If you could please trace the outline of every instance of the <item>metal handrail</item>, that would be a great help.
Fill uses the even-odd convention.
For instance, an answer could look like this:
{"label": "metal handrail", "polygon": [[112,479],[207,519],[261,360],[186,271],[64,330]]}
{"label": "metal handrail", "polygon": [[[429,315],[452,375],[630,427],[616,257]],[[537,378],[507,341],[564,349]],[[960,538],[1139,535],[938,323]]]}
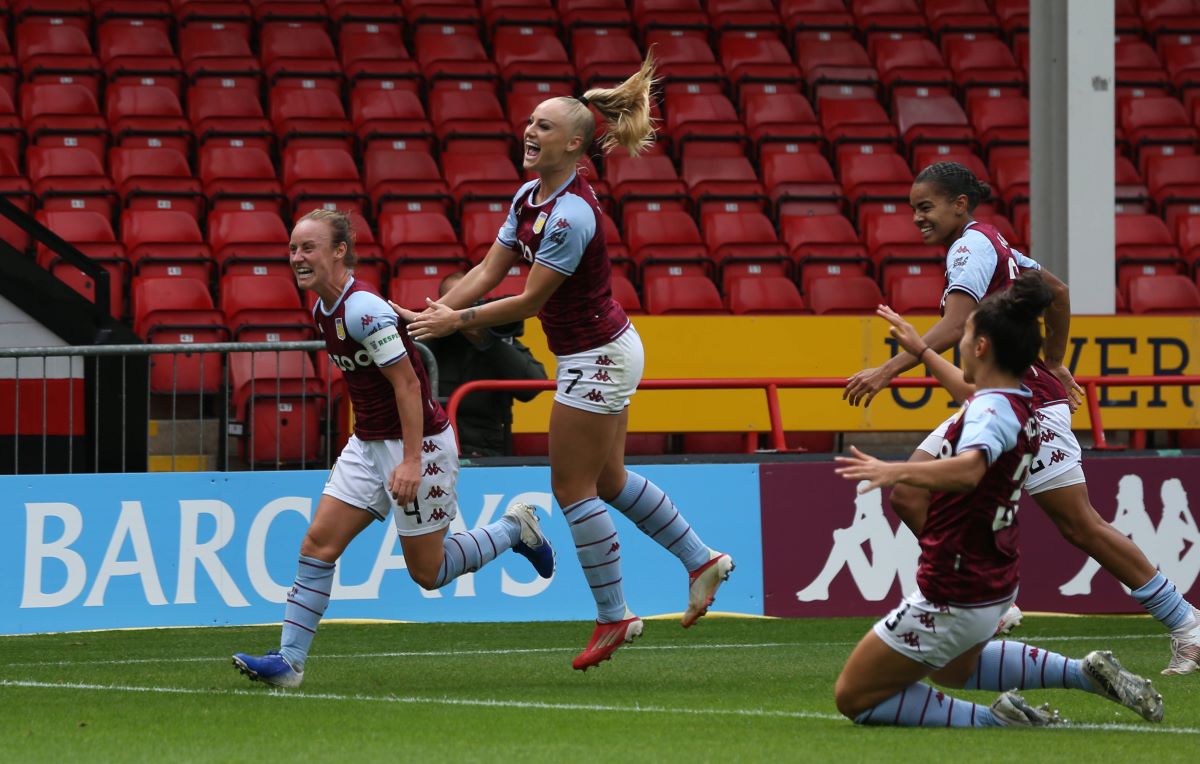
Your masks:
{"label": "metal handrail", "polygon": [[[787,451],[778,394],[779,389],[843,389],[848,381],[844,378],[763,378],[657,379],[642,379],[638,390],[729,389],[760,389],[765,392],[774,451]],[[1098,393],[1099,387],[1186,386],[1200,386],[1200,376],[1188,375],[1162,376],[1078,376],[1075,381],[1085,389],[1095,450],[1112,450],[1117,447],[1108,444],[1104,431]],[[482,390],[552,390],[556,388],[555,380],[476,380],[462,384],[452,393],[447,404],[447,411],[451,424],[457,433],[457,414],[463,398],[470,393]],[[941,386],[933,377],[894,378],[889,386],[899,388],[927,388]]]}

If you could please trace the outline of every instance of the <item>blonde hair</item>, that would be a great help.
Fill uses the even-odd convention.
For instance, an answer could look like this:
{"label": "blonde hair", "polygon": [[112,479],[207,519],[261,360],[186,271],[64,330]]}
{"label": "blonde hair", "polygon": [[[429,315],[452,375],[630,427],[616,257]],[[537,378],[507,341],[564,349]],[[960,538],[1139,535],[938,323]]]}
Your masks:
{"label": "blonde hair", "polygon": [[604,120],[605,132],[600,141],[601,152],[608,153],[619,146],[628,151],[631,156],[636,156],[654,143],[654,121],[650,116],[651,103],[650,99],[652,87],[656,84],[653,50],[651,46],[639,71],[614,88],[594,88],[587,91],[581,99],[568,98],[578,107],[575,116],[579,120],[578,127],[584,139],[584,151],[592,144],[596,126],[587,105],[596,109]]}
{"label": "blonde hair", "polygon": [[307,213],[298,220],[297,224],[306,220],[314,220],[327,223],[331,233],[331,243],[335,251],[339,244],[346,244],[346,253],[343,259],[343,264],[348,268],[352,268],[357,262],[355,250],[355,233],[350,215],[343,211],[317,208]]}

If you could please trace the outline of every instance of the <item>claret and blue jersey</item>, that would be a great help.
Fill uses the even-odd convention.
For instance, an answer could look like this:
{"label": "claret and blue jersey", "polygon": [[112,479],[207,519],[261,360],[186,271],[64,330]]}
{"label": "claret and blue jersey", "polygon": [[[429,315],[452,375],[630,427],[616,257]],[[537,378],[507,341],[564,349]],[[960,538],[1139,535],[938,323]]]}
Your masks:
{"label": "claret and blue jersey", "polygon": [[530,265],[539,264],[565,276],[565,280],[545,303],[539,314],[550,350],[560,356],[581,352],[607,344],[622,334],[629,325],[627,316],[611,294],[611,267],[601,222],[602,210],[591,186],[581,175],[575,173],[541,205],[532,202],[540,180],[527,181],[516,193],[507,218],[497,236],[498,243],[515,251]]}

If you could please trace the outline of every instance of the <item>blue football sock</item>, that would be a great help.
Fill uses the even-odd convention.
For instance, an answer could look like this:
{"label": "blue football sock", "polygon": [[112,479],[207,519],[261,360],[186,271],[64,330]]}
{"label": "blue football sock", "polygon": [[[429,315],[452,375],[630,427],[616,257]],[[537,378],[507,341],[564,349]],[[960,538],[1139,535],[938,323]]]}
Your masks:
{"label": "blue football sock", "polygon": [[978,727],[1001,726],[988,706],[954,698],[925,683],[916,683],[858,716],[854,719],[855,724],[913,727]]}
{"label": "blue football sock", "polygon": [[1147,612],[1173,632],[1186,631],[1195,625],[1192,607],[1184,598],[1172,582],[1159,572],[1143,586],[1131,592],[1132,597],[1141,604]]}
{"label": "blue football sock", "polygon": [[308,653],[319,623],[329,603],[335,564],[301,555],[299,559],[298,572],[295,582],[287,597],[282,632],[280,653],[296,671],[302,671]]}
{"label": "blue football sock", "polygon": [[620,493],[609,503],[632,521],[646,534],[681,561],[690,573],[709,561],[709,549],[700,539],[691,526],[661,488],[635,472],[627,471],[627,481]]}
{"label": "blue football sock", "polygon": [[993,640],[984,647],[978,659],[976,670],[964,685],[964,689],[973,689],[1001,691],[1052,688],[1063,688],[1093,691],[1093,686],[1082,670],[1081,662],[1044,649],[1013,641]]}
{"label": "blue football sock", "polygon": [[598,608],[598,622],[616,622],[625,618],[626,606],[622,586],[620,545],[616,530],[604,502],[597,497],[591,497],[563,508],[563,513],[568,522],[579,560]]}
{"label": "blue football sock", "polygon": [[444,556],[435,587],[440,588],[464,573],[476,571],[494,559],[498,554],[511,548],[520,540],[520,524],[515,518],[502,516],[498,521],[464,533],[449,534],[444,540]]}

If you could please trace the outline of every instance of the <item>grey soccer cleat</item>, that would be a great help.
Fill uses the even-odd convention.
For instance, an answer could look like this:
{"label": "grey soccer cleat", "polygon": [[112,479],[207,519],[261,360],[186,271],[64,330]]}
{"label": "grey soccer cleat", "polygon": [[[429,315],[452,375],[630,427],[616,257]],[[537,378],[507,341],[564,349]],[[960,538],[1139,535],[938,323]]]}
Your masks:
{"label": "grey soccer cleat", "polygon": [[992,713],[1002,726],[1049,726],[1063,724],[1064,720],[1059,715],[1057,711],[1050,708],[1048,704],[1037,707],[1031,706],[1015,691],[1009,691],[1000,695],[991,706]]}
{"label": "grey soccer cleat", "polygon": [[1153,687],[1151,681],[1126,670],[1109,651],[1093,651],[1082,659],[1082,669],[1099,694],[1134,711],[1148,721],[1161,722],[1164,714],[1163,698]]}

